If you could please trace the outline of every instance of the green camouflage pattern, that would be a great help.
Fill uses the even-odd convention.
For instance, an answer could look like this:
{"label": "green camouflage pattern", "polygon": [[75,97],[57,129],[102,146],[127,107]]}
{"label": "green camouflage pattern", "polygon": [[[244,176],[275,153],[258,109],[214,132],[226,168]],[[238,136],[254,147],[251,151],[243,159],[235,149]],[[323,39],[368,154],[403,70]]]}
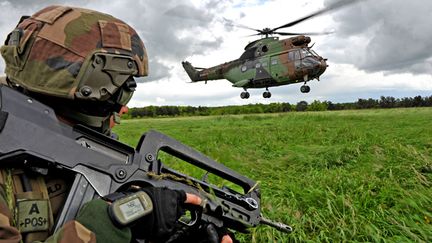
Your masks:
{"label": "green camouflage pattern", "polygon": [[[131,238],[130,228],[126,228],[120,229],[114,226],[110,220],[107,211],[107,203],[100,200],[95,200],[83,206],[85,207],[79,212],[78,220],[73,220],[68,222],[56,232],[44,241],[38,241],[36,242],[55,243],[105,243],[130,242]],[[13,226],[12,220],[13,218],[11,211],[8,206],[8,198],[3,184],[0,184],[0,242],[11,243],[18,243],[23,242],[23,238],[19,230]]]}
{"label": "green camouflage pattern", "polygon": [[132,57],[138,70],[133,76],[146,76],[148,71],[148,59],[144,44],[134,29],[120,20],[109,15],[86,9],[63,6],[50,6],[43,9],[18,24],[17,29],[20,33],[19,43],[15,44],[13,32],[9,35],[7,42],[1,49],[1,53],[6,63],[6,74],[10,80],[31,91],[54,96],[72,99],[76,98],[75,95],[80,84],[78,78],[82,65],[96,53],[108,53]]}
{"label": "green camouflage pattern", "polygon": [[[234,87],[251,88],[265,88],[312,80],[319,77],[325,70],[327,66],[325,60],[312,51],[308,45],[311,41],[310,37],[301,35],[292,38],[280,39],[276,37],[271,37],[260,39],[250,43],[245,47],[245,51],[239,59],[228,62],[209,68],[201,69],[195,68],[188,62],[183,62],[183,66],[193,82],[213,80],[226,79],[232,83]],[[309,64],[312,58],[313,65]]]}
{"label": "green camouflage pattern", "polygon": [[54,234],[48,238],[43,242],[48,243],[93,243],[100,242],[96,240],[96,235],[80,223],[76,221],[69,221],[59,230]]}
{"label": "green camouflage pattern", "polygon": [[97,242],[95,234],[89,230],[84,226],[78,222],[76,221],[68,221],[62,228],[56,232],[43,242],[48,243],[69,243],[67,242],[76,243],[95,243]]}
{"label": "green camouflage pattern", "polygon": [[12,225],[13,217],[8,205],[8,198],[6,195],[6,190],[4,185],[0,184],[0,238],[2,242],[20,242],[22,238],[18,230],[15,228],[10,225]]}

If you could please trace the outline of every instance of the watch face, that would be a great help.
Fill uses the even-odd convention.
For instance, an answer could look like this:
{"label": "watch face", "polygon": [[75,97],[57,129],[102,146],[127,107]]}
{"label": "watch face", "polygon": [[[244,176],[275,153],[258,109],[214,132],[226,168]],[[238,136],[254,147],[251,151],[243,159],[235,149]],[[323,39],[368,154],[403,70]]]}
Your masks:
{"label": "watch face", "polygon": [[128,201],[124,203],[119,206],[120,211],[122,214],[125,220],[128,221],[132,220],[143,215],[145,210],[142,204],[138,198],[135,198],[134,200]]}

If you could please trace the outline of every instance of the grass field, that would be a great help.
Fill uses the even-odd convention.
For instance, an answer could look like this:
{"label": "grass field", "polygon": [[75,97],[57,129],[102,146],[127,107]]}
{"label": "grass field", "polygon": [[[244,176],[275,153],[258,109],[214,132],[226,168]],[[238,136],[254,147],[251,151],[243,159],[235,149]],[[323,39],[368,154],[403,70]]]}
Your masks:
{"label": "grass field", "polygon": [[250,235],[238,235],[239,240],[246,242],[341,242],[345,241],[376,242],[432,242],[432,108],[413,109],[365,110],[255,115],[127,120],[115,130],[119,134],[122,141],[134,146],[143,132],[153,129],[163,132],[198,150],[237,171],[253,179],[261,182],[262,195],[262,211],[267,217],[288,223],[294,227],[294,232],[288,236],[263,225],[252,230]]}

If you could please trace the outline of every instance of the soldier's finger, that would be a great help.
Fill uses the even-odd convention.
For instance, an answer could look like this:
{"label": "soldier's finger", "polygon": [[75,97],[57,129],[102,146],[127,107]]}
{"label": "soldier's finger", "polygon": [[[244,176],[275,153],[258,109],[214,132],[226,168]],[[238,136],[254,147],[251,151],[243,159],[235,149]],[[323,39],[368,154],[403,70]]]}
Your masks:
{"label": "soldier's finger", "polygon": [[188,193],[186,193],[186,198],[185,203],[191,204],[194,205],[201,205],[202,201],[202,199],[198,196],[194,194]]}
{"label": "soldier's finger", "polygon": [[224,235],[222,238],[221,243],[233,243],[233,242],[232,238],[228,235]]}

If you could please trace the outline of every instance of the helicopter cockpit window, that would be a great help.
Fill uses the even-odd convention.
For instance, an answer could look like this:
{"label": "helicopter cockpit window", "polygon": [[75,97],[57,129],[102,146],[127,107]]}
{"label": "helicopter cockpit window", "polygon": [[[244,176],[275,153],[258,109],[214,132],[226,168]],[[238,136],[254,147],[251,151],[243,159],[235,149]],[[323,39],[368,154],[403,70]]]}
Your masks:
{"label": "helicopter cockpit window", "polygon": [[261,62],[260,64],[259,62],[255,64],[255,68],[260,68],[261,66]]}
{"label": "helicopter cockpit window", "polygon": [[297,60],[301,59],[301,57],[300,52],[296,51],[294,52],[295,56],[295,60]]}
{"label": "helicopter cockpit window", "polygon": [[277,65],[278,63],[277,59],[272,59],[271,62],[272,65]]}
{"label": "helicopter cockpit window", "polygon": [[292,51],[288,53],[288,60],[290,61],[294,61],[295,59],[295,52],[297,51]]}
{"label": "helicopter cockpit window", "polygon": [[300,50],[302,57],[303,58],[310,56],[315,56],[307,49],[301,49],[301,52]]}
{"label": "helicopter cockpit window", "polygon": [[246,50],[241,56],[240,59],[243,60],[247,59],[251,59],[255,57],[255,53],[257,48],[255,47],[256,48],[251,48]]}
{"label": "helicopter cockpit window", "polygon": [[319,56],[314,50],[310,49],[309,50],[312,54],[314,56],[318,57]]}

